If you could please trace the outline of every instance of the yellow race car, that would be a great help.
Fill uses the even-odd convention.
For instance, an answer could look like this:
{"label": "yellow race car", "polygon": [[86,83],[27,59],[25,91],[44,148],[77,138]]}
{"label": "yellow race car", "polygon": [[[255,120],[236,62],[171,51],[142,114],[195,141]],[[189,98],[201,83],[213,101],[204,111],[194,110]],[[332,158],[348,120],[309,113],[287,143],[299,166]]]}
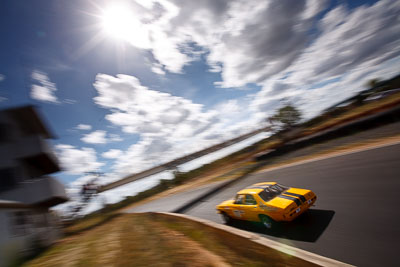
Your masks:
{"label": "yellow race car", "polygon": [[252,185],[238,192],[235,199],[225,201],[216,206],[217,212],[221,214],[225,222],[228,223],[233,219],[253,221],[261,222],[268,229],[272,228],[275,222],[284,221],[291,221],[307,210],[316,202],[316,195],[311,190],[287,187],[274,182],[265,182]]}

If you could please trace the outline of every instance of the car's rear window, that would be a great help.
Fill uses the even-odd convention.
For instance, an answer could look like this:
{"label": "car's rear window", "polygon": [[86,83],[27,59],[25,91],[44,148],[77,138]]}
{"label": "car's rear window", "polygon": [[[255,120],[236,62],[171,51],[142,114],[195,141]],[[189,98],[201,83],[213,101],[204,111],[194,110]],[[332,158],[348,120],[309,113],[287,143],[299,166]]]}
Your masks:
{"label": "car's rear window", "polygon": [[264,190],[259,193],[259,195],[264,201],[268,201],[277,196],[288,189],[288,187],[278,184],[276,184],[265,188]]}

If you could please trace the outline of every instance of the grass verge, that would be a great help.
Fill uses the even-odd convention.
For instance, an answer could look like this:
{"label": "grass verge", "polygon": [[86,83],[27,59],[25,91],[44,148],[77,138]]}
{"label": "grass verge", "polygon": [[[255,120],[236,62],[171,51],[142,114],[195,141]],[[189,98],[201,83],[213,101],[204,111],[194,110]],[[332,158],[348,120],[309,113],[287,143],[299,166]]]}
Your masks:
{"label": "grass verge", "polygon": [[64,228],[64,233],[67,237],[68,236],[81,233],[82,232],[92,229],[110,221],[116,218],[120,214],[116,213],[100,213],[95,215],[86,217],[86,218],[75,221],[74,223],[65,227]]}
{"label": "grass verge", "polygon": [[304,130],[302,134],[304,135],[308,135],[316,133],[335,126],[367,116],[379,112],[392,108],[399,105],[400,101],[400,93],[396,93],[386,98],[376,101],[369,103],[365,103],[361,105],[348,110],[339,116],[331,117],[324,121],[316,125],[310,127]]}
{"label": "grass verge", "polygon": [[196,223],[185,222],[177,220],[170,220],[149,214],[124,214],[95,228],[79,234],[65,238],[34,259],[24,263],[23,266],[40,266],[44,267],[51,266],[297,266],[305,261],[294,258],[273,250],[248,250],[244,252],[235,248],[243,245],[240,240],[231,240],[232,244],[227,244],[226,237],[222,237],[210,230],[200,226]]}

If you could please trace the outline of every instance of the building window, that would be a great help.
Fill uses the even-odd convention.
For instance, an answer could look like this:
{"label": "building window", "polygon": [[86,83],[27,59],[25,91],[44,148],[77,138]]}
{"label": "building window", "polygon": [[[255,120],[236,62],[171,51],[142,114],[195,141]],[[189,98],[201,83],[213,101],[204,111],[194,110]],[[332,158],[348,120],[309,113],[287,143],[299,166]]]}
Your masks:
{"label": "building window", "polygon": [[14,168],[2,168],[4,169],[0,169],[0,192],[3,191],[8,190],[17,185],[17,181]]}
{"label": "building window", "polygon": [[0,123],[0,143],[3,143],[8,141],[7,132],[7,125],[3,123]]}
{"label": "building window", "polygon": [[20,211],[12,213],[10,224],[11,226],[11,231],[12,235],[17,236],[22,236],[28,234],[29,226],[30,222],[29,213],[25,211]]}

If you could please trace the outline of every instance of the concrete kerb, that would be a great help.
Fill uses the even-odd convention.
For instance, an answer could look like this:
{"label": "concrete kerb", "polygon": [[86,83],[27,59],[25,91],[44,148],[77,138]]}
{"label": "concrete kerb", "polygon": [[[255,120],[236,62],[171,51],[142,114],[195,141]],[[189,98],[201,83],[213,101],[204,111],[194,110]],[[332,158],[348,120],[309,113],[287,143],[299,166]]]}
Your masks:
{"label": "concrete kerb", "polygon": [[227,234],[236,236],[237,237],[254,243],[262,246],[266,248],[275,250],[300,259],[316,265],[330,267],[338,266],[347,267],[354,266],[349,264],[345,263],[329,258],[325,257],[281,243],[272,240],[264,237],[225,225],[223,225],[210,221],[204,219],[198,218],[191,216],[182,214],[161,212],[151,212],[151,214],[159,215],[171,218],[172,217],[199,223],[207,227],[217,231],[224,232],[225,236]]}

